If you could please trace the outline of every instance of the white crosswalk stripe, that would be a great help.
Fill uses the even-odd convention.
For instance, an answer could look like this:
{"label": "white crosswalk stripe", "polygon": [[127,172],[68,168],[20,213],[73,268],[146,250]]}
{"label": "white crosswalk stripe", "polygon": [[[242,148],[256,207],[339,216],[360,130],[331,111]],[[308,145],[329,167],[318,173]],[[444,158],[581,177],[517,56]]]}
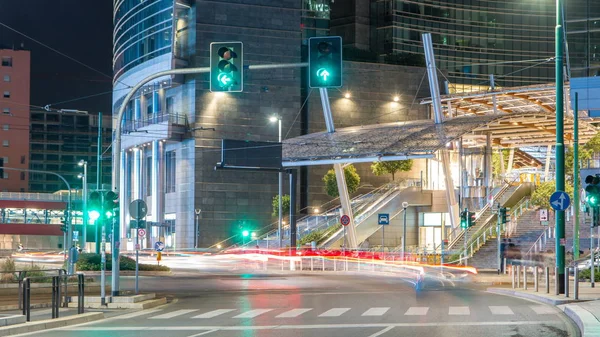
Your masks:
{"label": "white crosswalk stripe", "polygon": [[168,319],[179,316],[187,314],[198,311],[200,309],[181,309],[183,310],[178,310],[157,316],[149,317],[149,319]]}
{"label": "white crosswalk stripe", "polygon": [[215,310],[208,312],[195,316],[191,317],[194,319],[203,319],[216,317],[223,314],[228,313],[232,311],[234,311],[237,309],[217,309],[219,310]]}
{"label": "white crosswalk stripe", "polygon": [[243,313],[233,317],[234,318],[253,318],[273,310],[274,309],[255,309]]}
{"label": "white crosswalk stripe", "polygon": [[456,307],[453,306],[449,307],[448,315],[470,315],[470,308],[467,306],[462,306]]}
{"label": "white crosswalk stripe", "polygon": [[163,311],[163,309],[153,309],[149,310],[144,310],[135,312],[128,314],[115,317],[115,319],[128,319],[140,316],[152,314],[154,313]]}
{"label": "white crosswalk stripe", "polygon": [[276,318],[288,318],[297,317],[307,312],[312,310],[312,308],[303,308],[299,309],[293,309],[285,312],[276,316]]}
{"label": "white crosswalk stripe", "polygon": [[555,314],[558,312],[553,308],[548,306],[542,305],[531,305],[530,308],[537,314],[543,315],[544,314]]}
{"label": "white crosswalk stripe", "polygon": [[420,315],[418,316],[426,315],[429,309],[429,307],[410,307],[406,312],[404,315]]}
{"label": "white crosswalk stripe", "polygon": [[492,314],[495,315],[512,315],[515,313],[507,306],[489,306],[489,308]]}
{"label": "white crosswalk stripe", "polygon": [[333,308],[319,315],[319,317],[338,317],[351,309],[349,308]]}
{"label": "white crosswalk stripe", "polygon": [[362,316],[381,316],[385,314],[390,308],[388,307],[375,307],[369,309],[362,314]]}

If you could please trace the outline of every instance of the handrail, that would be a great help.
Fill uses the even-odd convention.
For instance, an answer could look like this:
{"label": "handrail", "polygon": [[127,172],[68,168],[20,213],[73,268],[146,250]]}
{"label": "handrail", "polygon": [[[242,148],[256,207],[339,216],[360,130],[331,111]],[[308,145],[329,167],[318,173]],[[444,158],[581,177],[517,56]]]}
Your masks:
{"label": "handrail", "polygon": [[[473,256],[474,252],[475,252],[487,242],[489,237],[492,237],[494,234],[499,235],[497,232],[497,224],[493,223],[489,221],[481,227],[472,237],[460,251],[460,255]],[[525,196],[512,208],[520,208],[524,204],[528,205],[529,197]],[[517,216],[516,211],[513,217],[511,217],[510,223],[516,222],[518,218],[523,214],[521,213]],[[505,224],[501,224],[500,229],[500,236],[503,231],[506,232],[509,225]]]}
{"label": "handrail", "polygon": [[[537,253],[542,250],[541,246],[546,244],[548,239],[553,237],[552,236],[552,230],[550,226],[546,227],[543,231],[525,254],[527,256],[531,255],[531,253]],[[538,247],[539,245],[539,249],[538,251]]]}

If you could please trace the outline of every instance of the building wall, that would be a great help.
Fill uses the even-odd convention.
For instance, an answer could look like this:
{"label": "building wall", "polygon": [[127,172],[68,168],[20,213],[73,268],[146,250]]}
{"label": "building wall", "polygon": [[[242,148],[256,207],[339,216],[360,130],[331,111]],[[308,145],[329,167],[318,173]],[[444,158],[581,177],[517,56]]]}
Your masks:
{"label": "building wall", "polygon": [[[200,224],[200,247],[206,247],[241,232],[241,228],[257,229],[271,223],[272,198],[277,194],[277,173],[215,171],[214,166],[220,159],[220,138],[262,141],[277,141],[278,135],[277,125],[269,122],[269,117],[277,115],[282,118],[282,132],[285,139],[299,135],[299,123],[296,118],[300,108],[300,68],[246,71],[243,93],[210,94],[206,76],[199,76],[196,85],[196,127],[215,128],[214,131],[195,131],[196,148],[195,183],[195,207],[202,210]],[[286,0],[282,1],[247,1],[243,3],[230,1],[196,2],[196,51],[193,66],[207,66],[209,62],[209,46],[211,42],[224,41],[243,41],[245,64],[294,63],[301,61],[301,5],[299,1]]]}
{"label": "building wall", "polygon": [[[29,164],[29,139],[28,139],[30,120],[30,52],[23,50],[0,49],[0,96],[0,133],[0,158],[4,158],[4,167],[27,169]],[[0,192],[4,191],[21,192],[27,191],[29,178],[26,173],[12,170],[4,170],[4,177],[0,177]]]}

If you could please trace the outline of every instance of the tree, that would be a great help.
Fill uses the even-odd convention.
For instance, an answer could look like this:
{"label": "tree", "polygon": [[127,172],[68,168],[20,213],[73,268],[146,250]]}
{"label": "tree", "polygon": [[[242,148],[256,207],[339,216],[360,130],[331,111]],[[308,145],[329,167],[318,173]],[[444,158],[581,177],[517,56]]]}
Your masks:
{"label": "tree", "polygon": [[[283,195],[281,199],[282,199],[282,214],[284,215],[288,213],[289,213],[290,207],[290,195]],[[272,216],[277,217],[279,214],[279,195],[276,195],[273,199],[272,203],[273,209]]]}
{"label": "tree", "polygon": [[[354,193],[358,189],[360,182],[360,177],[356,171],[356,169],[353,165],[349,165],[344,168],[344,173],[346,181],[348,192],[350,194]],[[338,197],[339,195],[335,171],[331,168],[324,176],[322,180],[325,184],[325,191],[329,196],[334,197]]]}
{"label": "tree", "polygon": [[[549,201],[550,196],[555,192],[555,181],[545,182],[540,184],[533,193],[531,197],[531,201],[533,205],[536,205],[547,209],[551,208]],[[570,184],[565,184],[567,192],[572,200],[573,197],[573,186]]]}
{"label": "tree", "polygon": [[[492,155],[492,173],[496,176],[500,175],[502,166],[501,165],[501,158],[499,150],[498,152],[493,152]],[[504,166],[506,170],[508,167],[508,163],[510,154],[510,150],[508,149],[504,149],[500,151],[502,151],[502,155],[504,160]]]}
{"label": "tree", "polygon": [[411,171],[413,164],[413,159],[408,160],[392,161],[383,161],[372,163],[371,168],[373,173],[378,176],[388,173],[392,175],[392,180],[395,180],[395,173],[399,171],[404,172]]}

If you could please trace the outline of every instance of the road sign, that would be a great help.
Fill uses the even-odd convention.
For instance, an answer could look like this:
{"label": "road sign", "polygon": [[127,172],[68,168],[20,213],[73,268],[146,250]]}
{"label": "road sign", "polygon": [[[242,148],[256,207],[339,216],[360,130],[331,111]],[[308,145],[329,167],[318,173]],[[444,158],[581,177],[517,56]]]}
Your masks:
{"label": "road sign", "polygon": [[550,199],[550,203],[552,208],[558,211],[563,211],[567,209],[569,207],[570,203],[570,199],[567,193],[563,191],[556,191],[551,195]]}
{"label": "road sign", "polygon": [[144,237],[146,234],[146,230],[144,229],[138,229],[138,236],[140,237]]}
{"label": "road sign", "polygon": [[136,199],[131,202],[129,206],[129,210],[130,214],[131,217],[137,220],[139,220],[145,217],[147,213],[147,206],[146,202],[140,199]]}
{"label": "road sign", "polygon": [[548,221],[548,210],[546,209],[540,209],[539,214],[539,219],[541,222]]}
{"label": "road sign", "polygon": [[165,246],[163,242],[159,241],[156,241],[154,245],[154,249],[158,252],[162,252],[164,250]]}
{"label": "road sign", "polygon": [[78,231],[73,231],[72,237],[73,239],[73,241],[78,241],[79,233]]}
{"label": "road sign", "polygon": [[342,218],[341,216],[340,221],[343,226],[347,226],[350,222],[350,217],[347,215],[342,215]]}
{"label": "road sign", "polygon": [[389,215],[390,214],[385,213],[382,213],[378,214],[378,224],[381,225],[389,225],[389,220],[390,222]]}

